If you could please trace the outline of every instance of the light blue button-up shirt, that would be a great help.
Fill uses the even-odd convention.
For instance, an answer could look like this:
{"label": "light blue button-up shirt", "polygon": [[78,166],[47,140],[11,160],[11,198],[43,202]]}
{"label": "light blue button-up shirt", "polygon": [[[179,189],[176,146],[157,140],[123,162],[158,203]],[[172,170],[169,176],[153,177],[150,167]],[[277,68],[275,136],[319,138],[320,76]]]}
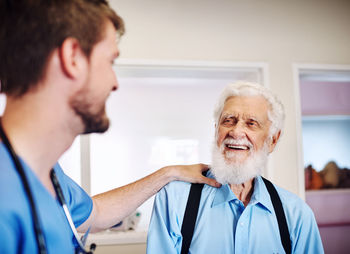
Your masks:
{"label": "light blue button-up shirt", "polygon": [[[207,185],[203,187],[196,224],[189,252],[193,254],[230,254],[235,253],[239,254],[252,253],[285,253],[281,241],[275,212],[269,194],[261,177],[256,177],[254,183],[254,190],[250,201],[246,208],[237,198],[228,185],[224,185],[220,188],[214,188]],[[180,253],[182,242],[181,227],[190,188],[190,184],[182,182],[172,182],[163,188],[156,196],[148,234],[147,249],[147,254],[165,254]],[[297,196],[281,188],[275,186],[282,202],[286,217],[292,244],[292,253],[324,253],[319,232],[312,210]],[[208,176],[213,177],[209,171]]]}

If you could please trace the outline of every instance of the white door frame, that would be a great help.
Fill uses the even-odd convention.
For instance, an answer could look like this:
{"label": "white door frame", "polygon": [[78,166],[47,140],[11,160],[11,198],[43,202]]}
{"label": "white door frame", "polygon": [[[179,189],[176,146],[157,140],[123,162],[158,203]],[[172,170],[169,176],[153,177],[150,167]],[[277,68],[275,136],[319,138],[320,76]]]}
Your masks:
{"label": "white door frame", "polygon": [[340,71],[350,71],[350,65],[340,65],[318,64],[302,64],[294,63],[293,66],[293,72],[295,100],[295,107],[296,131],[297,141],[296,139],[297,147],[297,154],[298,176],[298,183],[299,193],[302,198],[305,199],[305,190],[304,167],[303,148],[302,137],[302,118],[301,107],[300,84],[300,76],[301,72],[314,71],[324,72],[329,71],[327,72],[335,71],[333,72]]}

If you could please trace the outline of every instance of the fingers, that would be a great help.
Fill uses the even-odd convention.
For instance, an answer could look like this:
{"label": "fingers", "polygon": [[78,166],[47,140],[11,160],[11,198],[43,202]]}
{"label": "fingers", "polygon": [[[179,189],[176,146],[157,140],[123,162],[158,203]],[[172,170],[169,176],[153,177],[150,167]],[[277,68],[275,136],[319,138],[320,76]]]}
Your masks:
{"label": "fingers", "polygon": [[202,176],[204,177],[202,179],[203,183],[204,183],[213,187],[219,188],[220,186],[221,188],[221,184],[214,179]]}
{"label": "fingers", "polygon": [[203,172],[209,169],[209,166],[205,164],[194,164],[192,165],[184,165],[170,166],[166,168],[172,168],[171,172],[172,178],[173,176],[172,180],[176,180],[188,182],[193,183],[203,183],[211,186],[216,188],[221,187],[221,184],[219,183],[214,179],[203,176],[202,173]]}
{"label": "fingers", "polygon": [[[221,187],[221,184],[214,179],[203,176],[201,176],[199,181],[202,183],[218,188]],[[209,169],[209,165],[201,163],[196,165],[199,166],[201,168],[201,172],[207,171]]]}

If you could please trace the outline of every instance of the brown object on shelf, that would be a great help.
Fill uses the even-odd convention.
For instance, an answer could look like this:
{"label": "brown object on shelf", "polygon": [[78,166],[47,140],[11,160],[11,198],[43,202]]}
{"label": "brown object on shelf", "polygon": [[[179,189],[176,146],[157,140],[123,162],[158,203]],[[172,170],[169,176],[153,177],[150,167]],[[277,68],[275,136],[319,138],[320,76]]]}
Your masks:
{"label": "brown object on shelf", "polygon": [[325,188],[337,188],[339,183],[339,170],[340,170],[336,163],[333,161],[331,161],[327,163],[323,170],[319,172],[323,180],[324,189]]}
{"label": "brown object on shelf", "polygon": [[350,169],[344,168],[339,170],[339,183],[338,188],[350,188]]}
{"label": "brown object on shelf", "polygon": [[306,190],[314,190],[321,189],[323,186],[323,181],[321,177],[318,172],[314,169],[313,170],[312,165],[309,165],[305,170],[305,186]]}

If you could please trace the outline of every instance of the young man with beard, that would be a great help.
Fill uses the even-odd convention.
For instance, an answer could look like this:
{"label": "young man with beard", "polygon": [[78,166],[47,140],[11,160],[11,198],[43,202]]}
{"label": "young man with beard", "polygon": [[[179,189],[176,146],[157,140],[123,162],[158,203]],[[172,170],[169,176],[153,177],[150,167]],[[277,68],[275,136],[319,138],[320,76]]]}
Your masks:
{"label": "young man with beard", "polygon": [[123,21],[109,6],[105,0],[10,0],[1,2],[0,11],[0,74],[1,88],[7,97],[6,108],[0,123],[0,253],[73,253],[77,250],[82,251],[83,247],[76,234],[75,226],[81,232],[105,229],[118,223],[168,182],[174,180],[209,183],[213,186],[217,184],[215,180],[203,177],[200,173],[208,167],[201,164],[189,166],[173,166],[162,168],[151,175],[128,185],[91,198],[65,174],[57,163],[58,159],[71,145],[77,135],[84,133],[105,132],[110,124],[105,111],[105,101],[110,93],[119,87],[112,67],[114,59],[119,55],[117,37],[123,34],[124,28]]}
{"label": "young man with beard", "polygon": [[[243,82],[239,82],[227,86],[222,93],[216,106],[214,113],[216,127],[212,155],[212,165],[207,175],[223,184],[221,188],[212,188],[208,186],[204,186],[199,197],[198,212],[194,212],[191,217],[185,216],[190,209],[195,211],[194,204],[197,199],[191,199],[187,204],[191,185],[183,182],[170,183],[161,190],[156,196],[148,234],[147,253],[188,253],[182,249],[189,246],[189,253],[222,254],[243,253],[323,253],[323,248],[316,222],[312,211],[299,197],[277,186],[275,188],[282,203],[285,220],[285,228],[280,228],[279,210],[275,208],[275,202],[264,179],[260,176],[267,163],[268,155],[274,150],[283,129],[284,113],[283,106],[275,96],[266,88],[258,84]],[[188,226],[191,222],[195,225],[192,237]]]}

